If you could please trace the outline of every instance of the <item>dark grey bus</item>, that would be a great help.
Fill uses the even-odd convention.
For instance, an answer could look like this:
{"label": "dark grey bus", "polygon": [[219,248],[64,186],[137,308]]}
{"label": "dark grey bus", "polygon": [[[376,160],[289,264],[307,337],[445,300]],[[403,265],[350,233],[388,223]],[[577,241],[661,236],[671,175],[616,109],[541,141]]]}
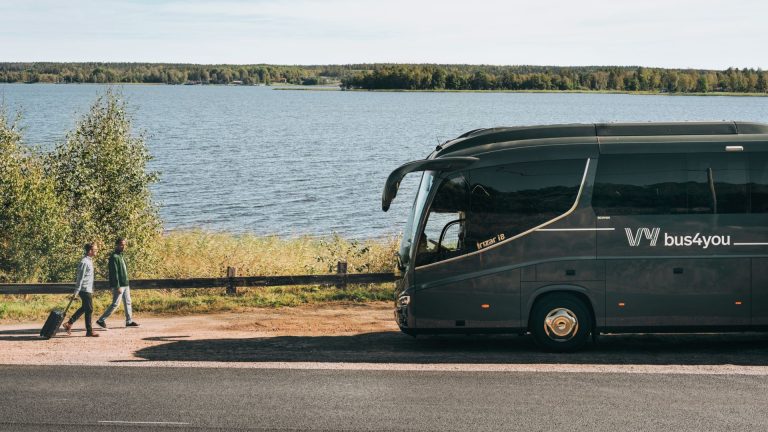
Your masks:
{"label": "dark grey bus", "polygon": [[573,351],[599,333],[639,332],[768,331],[768,124],[735,122],[557,125],[473,130],[439,146],[426,159],[407,163],[391,173],[383,191],[382,208],[387,211],[405,174],[421,171],[421,181],[398,253],[398,279],[396,291],[396,319],[402,331],[411,335],[434,333],[531,333],[541,348],[554,351]]}

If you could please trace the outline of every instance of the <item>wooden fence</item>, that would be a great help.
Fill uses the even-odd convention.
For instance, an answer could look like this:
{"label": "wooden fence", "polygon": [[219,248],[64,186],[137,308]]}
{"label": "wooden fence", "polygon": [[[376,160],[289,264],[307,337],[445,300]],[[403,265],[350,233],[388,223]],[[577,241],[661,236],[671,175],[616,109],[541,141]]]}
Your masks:
{"label": "wooden fence", "polygon": [[[176,289],[199,288],[226,288],[227,294],[237,294],[237,287],[255,287],[305,285],[334,285],[342,289],[351,284],[367,284],[392,282],[396,280],[395,275],[391,273],[374,273],[348,274],[346,262],[338,262],[336,274],[313,275],[271,276],[250,276],[240,277],[236,276],[236,269],[232,267],[227,268],[227,277],[213,278],[164,279],[138,279],[130,281],[131,290],[142,289]],[[0,284],[0,294],[8,295],[15,294],[64,294],[71,293],[74,288],[73,283],[35,283],[33,284]],[[108,290],[108,285],[107,281],[95,281],[94,290]]]}

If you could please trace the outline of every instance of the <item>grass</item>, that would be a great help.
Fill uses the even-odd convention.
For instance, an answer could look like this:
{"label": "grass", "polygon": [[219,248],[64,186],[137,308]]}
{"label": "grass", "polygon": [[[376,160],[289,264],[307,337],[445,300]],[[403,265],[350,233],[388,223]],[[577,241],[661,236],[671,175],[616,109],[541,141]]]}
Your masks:
{"label": "grass", "polygon": [[289,239],[272,236],[261,237],[248,234],[239,235],[192,230],[167,233],[160,240],[147,254],[143,268],[131,269],[134,278],[181,278],[225,276],[228,265],[237,268],[238,276],[252,276],[318,274],[334,272],[338,261],[347,260],[349,273],[389,272],[393,271],[393,259],[398,241],[397,237],[363,242],[345,239],[337,235],[319,238],[307,236]]}
{"label": "grass", "polygon": [[[299,286],[256,288],[239,288],[237,296],[226,296],[223,289],[200,290],[174,290],[170,292],[148,291],[135,292],[135,296],[142,304],[135,310],[155,313],[189,313],[227,311],[233,310],[240,311],[252,308],[279,307],[289,307],[322,303],[351,303],[392,300],[392,288],[386,284],[368,286],[352,285],[343,290],[326,286]],[[110,299],[106,299],[106,305]]]}
{"label": "grass", "polygon": [[[176,278],[217,277],[225,275],[227,266],[236,267],[239,276],[262,275],[326,274],[334,271],[338,260],[347,260],[349,273],[392,272],[393,256],[398,240],[393,238],[361,242],[342,238],[336,235],[324,238],[304,237],[289,239],[272,236],[237,235],[194,230],[167,233],[146,253],[141,265],[130,269],[132,278]],[[379,301],[392,299],[392,286],[388,284],[365,286],[349,286],[345,291],[334,287],[306,286],[251,288],[239,288],[237,296],[226,296],[223,289],[155,290],[132,290],[133,307],[136,314],[187,314],[238,311],[267,307],[273,308],[317,304]],[[6,322],[44,319],[53,308],[64,308],[69,297],[64,295],[21,295],[0,297],[0,321]],[[94,298],[95,313],[99,314],[108,307],[112,296],[107,292],[97,292]],[[76,299],[73,309],[80,304]]]}
{"label": "grass", "polygon": [[[140,290],[132,291],[133,310],[135,315],[149,314],[154,315],[183,315],[222,312],[241,312],[257,308],[275,308],[322,304],[342,304],[378,301],[388,301],[392,299],[392,286],[387,284],[365,286],[351,286],[343,290],[332,287],[312,286],[300,286],[239,289],[237,296],[226,296],[223,289],[163,290]],[[6,296],[0,304],[0,322],[15,322],[45,319],[52,309],[64,309],[70,296],[62,295],[21,295],[19,296]],[[94,314],[98,317],[109,305],[111,298],[110,292],[98,291],[94,297]],[[121,306],[111,319],[121,320],[123,308]],[[79,305],[79,300],[75,300],[69,312],[70,316]]]}

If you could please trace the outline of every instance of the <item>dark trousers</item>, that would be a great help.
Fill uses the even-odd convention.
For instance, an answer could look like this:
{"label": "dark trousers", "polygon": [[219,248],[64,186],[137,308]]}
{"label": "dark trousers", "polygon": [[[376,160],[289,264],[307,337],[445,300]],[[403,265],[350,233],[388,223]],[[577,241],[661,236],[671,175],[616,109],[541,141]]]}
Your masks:
{"label": "dark trousers", "polygon": [[82,305],[72,316],[69,321],[70,324],[74,324],[80,317],[81,315],[85,314],[85,323],[86,329],[89,334],[93,332],[92,325],[92,319],[93,307],[92,294],[82,291],[80,291],[79,295],[82,301]]}

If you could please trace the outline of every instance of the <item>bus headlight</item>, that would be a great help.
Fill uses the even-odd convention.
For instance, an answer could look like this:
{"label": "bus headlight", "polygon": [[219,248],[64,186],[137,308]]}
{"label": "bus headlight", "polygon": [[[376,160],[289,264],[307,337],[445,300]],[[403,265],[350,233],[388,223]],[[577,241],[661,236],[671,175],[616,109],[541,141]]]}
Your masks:
{"label": "bus headlight", "polygon": [[397,300],[397,306],[399,307],[403,307],[407,306],[410,302],[410,296],[408,295],[402,295],[404,296],[400,296]]}

